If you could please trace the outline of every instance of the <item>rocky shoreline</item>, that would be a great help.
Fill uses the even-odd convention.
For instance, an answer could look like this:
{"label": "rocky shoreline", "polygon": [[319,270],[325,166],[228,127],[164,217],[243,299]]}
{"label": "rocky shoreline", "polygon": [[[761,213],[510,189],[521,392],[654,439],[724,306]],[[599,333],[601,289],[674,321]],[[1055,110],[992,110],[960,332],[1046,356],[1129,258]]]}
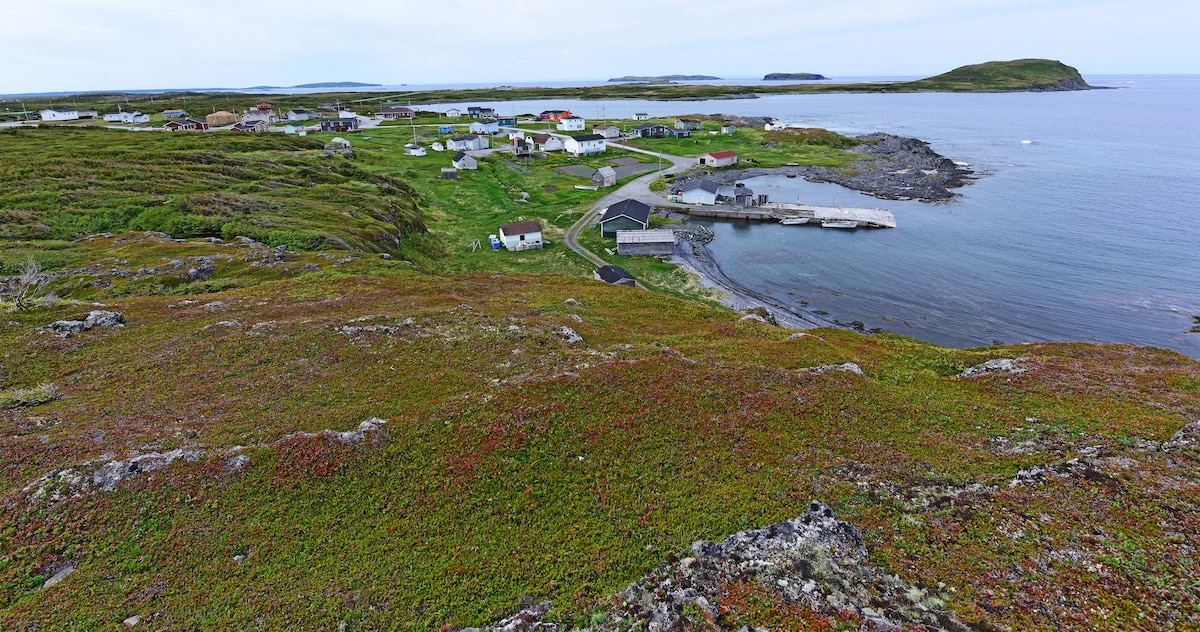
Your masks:
{"label": "rocky shoreline", "polygon": [[846,151],[862,154],[863,158],[846,167],[790,166],[775,168],[755,168],[701,171],[689,173],[684,180],[704,177],[722,184],[732,184],[737,181],[764,175],[782,175],[805,178],[810,181],[834,183],[881,199],[935,202],[949,200],[957,194],[952,190],[972,182],[974,172],[963,163],[957,163],[931,149],[926,141],[878,132],[855,137],[865,142]]}

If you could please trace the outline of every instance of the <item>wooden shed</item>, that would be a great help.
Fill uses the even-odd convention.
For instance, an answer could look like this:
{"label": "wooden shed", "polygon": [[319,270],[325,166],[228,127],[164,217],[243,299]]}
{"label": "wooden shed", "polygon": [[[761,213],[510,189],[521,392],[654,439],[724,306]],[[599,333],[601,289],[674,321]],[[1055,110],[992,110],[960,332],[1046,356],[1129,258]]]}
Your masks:
{"label": "wooden shed", "polygon": [[656,256],[669,256],[674,254],[675,242],[675,235],[673,230],[621,230],[616,232],[617,249],[618,254],[624,256],[637,256],[641,255]]}
{"label": "wooden shed", "polygon": [[614,186],[617,181],[617,175],[613,166],[603,166],[595,171],[591,176],[591,180],[593,185],[601,188]]}

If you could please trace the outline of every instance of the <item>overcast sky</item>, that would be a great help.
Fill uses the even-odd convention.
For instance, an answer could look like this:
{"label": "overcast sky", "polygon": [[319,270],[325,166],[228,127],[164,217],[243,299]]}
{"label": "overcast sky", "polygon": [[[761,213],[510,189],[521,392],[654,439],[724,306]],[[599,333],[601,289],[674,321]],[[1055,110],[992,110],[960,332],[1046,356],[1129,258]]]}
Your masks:
{"label": "overcast sky", "polygon": [[609,0],[601,2],[496,2],[492,0],[216,0],[176,6],[149,0],[49,0],[4,9],[0,16],[0,93],[201,87],[287,86],[322,81],[355,81],[386,84],[502,83],[604,79],[623,75],[696,74],[759,78],[767,72],[817,72],[831,77],[928,76],[970,63],[1033,57],[1058,59],[1089,75],[1137,73],[1200,73],[1200,1],[1179,0]]}

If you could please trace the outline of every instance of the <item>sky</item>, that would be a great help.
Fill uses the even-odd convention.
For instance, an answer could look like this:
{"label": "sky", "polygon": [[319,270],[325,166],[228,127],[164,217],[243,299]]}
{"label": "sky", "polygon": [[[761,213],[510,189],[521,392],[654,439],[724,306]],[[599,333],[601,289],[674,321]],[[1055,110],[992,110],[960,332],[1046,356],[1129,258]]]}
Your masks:
{"label": "sky", "polygon": [[931,76],[966,64],[1033,57],[1057,59],[1088,74],[1200,74],[1200,1],[1175,0],[736,0],[608,0],[604,2],[507,3],[490,0],[320,0],[210,0],[184,7],[150,0],[49,0],[5,11],[0,19],[0,94],[136,89],[278,86],[327,81],[354,81],[392,85],[479,83],[494,84],[604,79],[626,75],[698,74],[756,79],[769,72],[814,72],[833,77]]}

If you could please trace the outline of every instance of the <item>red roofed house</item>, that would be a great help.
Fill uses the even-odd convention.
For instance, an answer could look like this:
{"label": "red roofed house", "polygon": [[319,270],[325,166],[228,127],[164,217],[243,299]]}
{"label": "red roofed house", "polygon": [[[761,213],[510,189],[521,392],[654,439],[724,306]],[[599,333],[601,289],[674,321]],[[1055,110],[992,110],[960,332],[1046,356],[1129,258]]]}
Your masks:
{"label": "red roofed house", "polygon": [[736,153],[731,151],[719,151],[717,152],[712,152],[702,155],[698,159],[698,164],[713,167],[721,167],[733,165],[739,161]]}
{"label": "red roofed house", "polygon": [[210,128],[206,120],[191,117],[180,120],[173,120],[162,126],[169,131],[189,130],[202,131],[206,131]]}

